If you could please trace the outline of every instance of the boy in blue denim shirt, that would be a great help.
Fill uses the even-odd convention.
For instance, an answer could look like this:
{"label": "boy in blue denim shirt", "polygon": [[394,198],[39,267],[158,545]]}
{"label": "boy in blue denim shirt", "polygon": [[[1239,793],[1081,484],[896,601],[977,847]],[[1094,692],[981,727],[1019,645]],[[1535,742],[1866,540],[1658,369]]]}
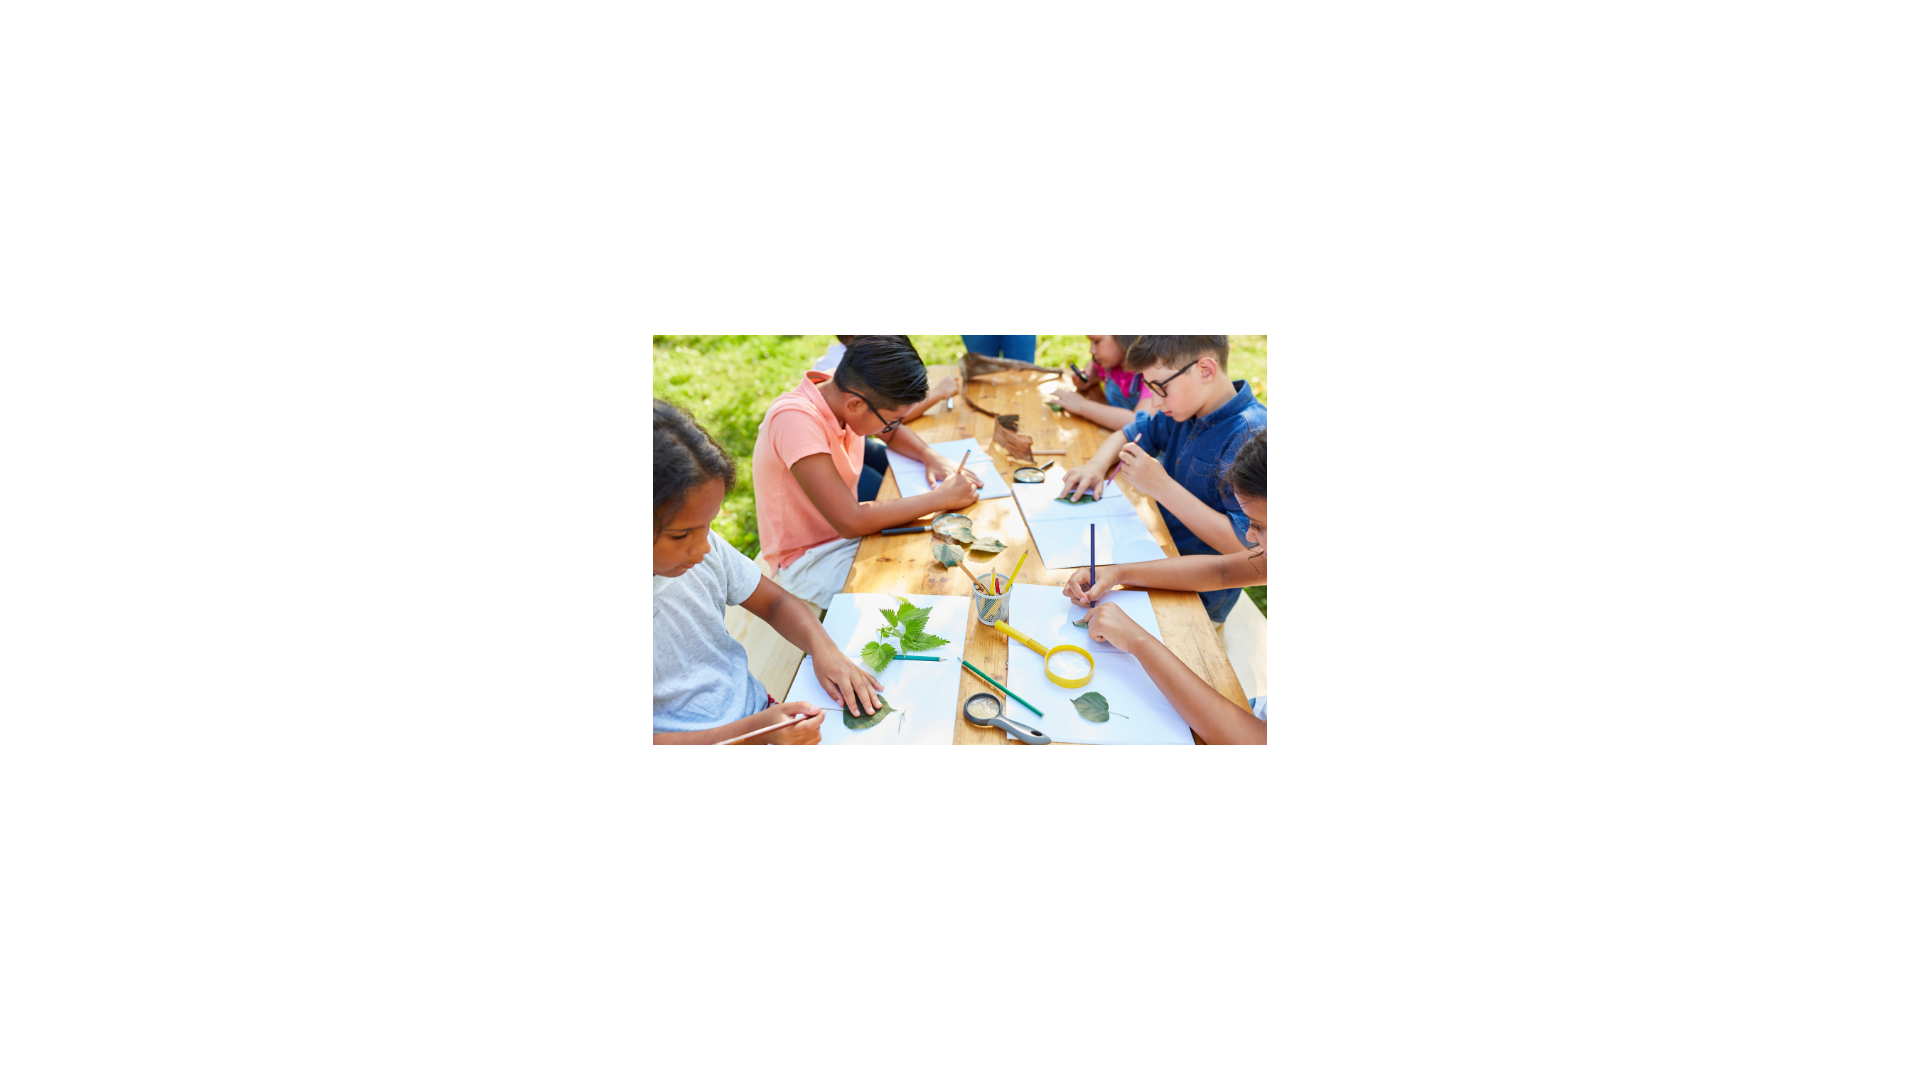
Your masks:
{"label": "boy in blue denim shirt", "polygon": [[[1222,335],[1141,335],[1125,355],[1124,367],[1143,375],[1147,389],[1159,399],[1159,414],[1137,419],[1109,437],[1088,463],[1065,473],[1065,492],[1101,494],[1105,475],[1117,461],[1121,466],[1119,477],[1158,503],[1179,554],[1229,554],[1247,550],[1247,519],[1221,479],[1244,441],[1266,426],[1267,411],[1243,380],[1231,380],[1227,374],[1228,338]],[[1199,593],[1212,622],[1223,622],[1240,595],[1240,588]],[[1164,467],[1155,457],[1164,454]]]}

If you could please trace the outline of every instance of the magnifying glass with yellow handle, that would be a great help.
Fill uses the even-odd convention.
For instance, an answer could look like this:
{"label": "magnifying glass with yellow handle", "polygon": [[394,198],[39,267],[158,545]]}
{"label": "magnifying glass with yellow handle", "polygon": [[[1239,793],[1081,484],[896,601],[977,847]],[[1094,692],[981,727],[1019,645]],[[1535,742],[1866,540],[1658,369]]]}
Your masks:
{"label": "magnifying glass with yellow handle", "polygon": [[993,625],[1012,639],[1019,641],[1034,651],[1043,655],[1046,674],[1050,681],[1064,688],[1078,688],[1090,682],[1094,672],[1094,661],[1089,651],[1076,645],[1064,644],[1048,647],[1012,627],[1004,621],[998,621]]}

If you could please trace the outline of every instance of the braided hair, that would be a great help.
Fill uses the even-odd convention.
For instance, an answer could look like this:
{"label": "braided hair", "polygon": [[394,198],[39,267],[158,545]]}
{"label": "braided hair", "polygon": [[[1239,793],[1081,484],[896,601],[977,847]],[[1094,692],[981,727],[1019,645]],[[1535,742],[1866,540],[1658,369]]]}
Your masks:
{"label": "braided hair", "polygon": [[692,490],[713,479],[721,479],[725,489],[730,491],[735,479],[735,464],[704,429],[683,410],[656,398],[653,403],[654,417],[653,445],[654,459],[654,536],[657,540],[666,526],[684,505]]}

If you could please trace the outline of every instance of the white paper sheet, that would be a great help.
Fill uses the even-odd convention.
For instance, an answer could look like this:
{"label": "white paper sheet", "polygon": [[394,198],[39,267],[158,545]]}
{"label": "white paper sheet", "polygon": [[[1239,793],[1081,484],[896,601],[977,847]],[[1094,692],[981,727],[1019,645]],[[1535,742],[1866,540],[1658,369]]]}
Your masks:
{"label": "white paper sheet", "polygon": [[[1010,624],[1048,647],[1068,642],[1088,649],[1095,659],[1094,679],[1084,687],[1070,689],[1059,687],[1046,677],[1043,656],[1017,641],[1009,641],[1008,687],[1038,707],[1044,715],[1036,718],[1026,709],[1020,718],[1060,743],[1193,745],[1193,733],[1135,658],[1108,645],[1093,642],[1085,630],[1071,625],[1090,611],[1071,603],[1057,586],[1014,585]],[[1120,590],[1103,595],[1100,604],[1117,603],[1155,638],[1161,637],[1148,594],[1142,591]],[[1072,704],[1072,699],[1091,691],[1098,691],[1109,703],[1111,718],[1103,724],[1083,719]]]}
{"label": "white paper sheet", "polygon": [[[820,727],[822,745],[952,745],[962,669],[959,662],[963,655],[971,604],[970,597],[901,594],[918,607],[932,607],[926,631],[949,640],[947,645],[914,653],[948,658],[940,662],[895,660],[875,676],[884,687],[883,694],[896,711],[871,728],[857,731],[845,727],[845,714],[834,710],[833,702],[815,676],[812,656],[804,658],[785,700],[805,700],[828,710]],[[887,623],[880,610],[895,608],[899,599],[893,595],[874,593],[843,593],[833,596],[822,624],[828,635],[842,651],[859,663],[859,652]]]}
{"label": "white paper sheet", "polygon": [[1025,520],[1029,526],[1042,521],[1077,521],[1083,524],[1089,520],[1118,517],[1138,518],[1137,513],[1114,482],[1108,481],[1102,490],[1102,499],[1070,504],[1058,501],[1064,490],[1063,478],[1054,470],[1049,470],[1049,479],[1042,483],[1014,485],[1014,496]]}
{"label": "white paper sheet", "polygon": [[[966,468],[984,483],[977,493],[979,499],[1006,497],[1012,494],[1009,484],[997,471],[991,460],[975,438],[964,439],[930,444],[931,448],[958,464],[966,454]],[[902,498],[928,493],[933,489],[928,480],[924,464],[888,448],[887,457]]]}
{"label": "white paper sheet", "polygon": [[[1092,558],[1097,556],[1101,565],[1157,560],[1169,557],[1137,518],[1111,517],[1086,522],[1046,521],[1029,524],[1029,533],[1044,565],[1051,570],[1090,566]],[[1092,542],[1097,543],[1097,551],[1090,551],[1089,524],[1093,534]]]}

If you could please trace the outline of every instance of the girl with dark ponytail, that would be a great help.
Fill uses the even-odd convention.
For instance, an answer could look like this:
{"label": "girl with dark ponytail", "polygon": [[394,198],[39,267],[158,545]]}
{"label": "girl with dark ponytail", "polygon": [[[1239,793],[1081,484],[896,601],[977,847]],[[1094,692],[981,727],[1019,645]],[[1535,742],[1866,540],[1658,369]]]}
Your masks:
{"label": "girl with dark ponytail", "polygon": [[735,463],[693,419],[673,405],[654,400],[653,581],[654,659],[653,727],[655,743],[717,743],[801,716],[801,722],[747,742],[818,743],[822,710],[805,701],[777,704],[749,669],[745,648],[726,632],[726,607],[739,604],[812,657],[821,681],[836,704],[858,715],[874,711],[882,685],[840,652],[805,604],[762,576],[752,562],[710,529],[735,478]]}
{"label": "girl with dark ponytail", "polygon": [[1188,555],[1154,561],[1097,567],[1076,570],[1063,591],[1076,604],[1094,607],[1087,626],[1090,636],[1133,654],[1184,720],[1208,743],[1266,743],[1265,697],[1243,705],[1226,698],[1190,669],[1163,644],[1132,620],[1118,604],[1093,605],[1116,585],[1198,592],[1266,584],[1266,429],[1243,441],[1220,479],[1250,521],[1245,535],[1253,546],[1241,553],[1225,555]]}

